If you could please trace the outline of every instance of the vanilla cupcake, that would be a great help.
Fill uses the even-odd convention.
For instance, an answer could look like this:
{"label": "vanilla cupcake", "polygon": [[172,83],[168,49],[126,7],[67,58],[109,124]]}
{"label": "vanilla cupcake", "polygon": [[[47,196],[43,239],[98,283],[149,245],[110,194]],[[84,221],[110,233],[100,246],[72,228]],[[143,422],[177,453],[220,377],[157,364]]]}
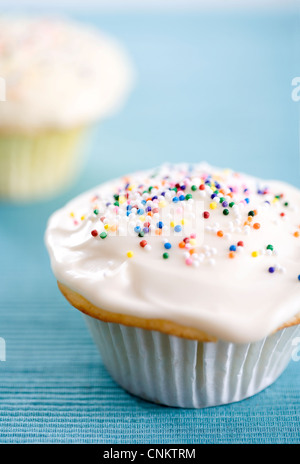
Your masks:
{"label": "vanilla cupcake", "polygon": [[103,184],[76,198],[50,217],[45,237],[53,271],[62,293],[72,305],[82,311],[105,364],[115,381],[131,393],[151,401],[171,406],[198,408],[224,404],[241,400],[257,393],[274,382],[287,366],[300,333],[300,226],[299,219],[300,191],[290,185],[277,181],[265,181],[228,170],[217,169],[205,164],[190,166],[184,165],[165,165],[152,171],[140,172]]}
{"label": "vanilla cupcake", "polygon": [[132,85],[132,68],[126,54],[118,43],[97,30],[79,23],[57,19],[33,17],[0,17],[0,72],[2,96],[0,103],[0,197],[21,200],[29,200],[48,196],[66,187],[74,178],[78,172],[82,161],[81,154],[87,141],[86,137],[93,123],[111,114],[120,108]]}

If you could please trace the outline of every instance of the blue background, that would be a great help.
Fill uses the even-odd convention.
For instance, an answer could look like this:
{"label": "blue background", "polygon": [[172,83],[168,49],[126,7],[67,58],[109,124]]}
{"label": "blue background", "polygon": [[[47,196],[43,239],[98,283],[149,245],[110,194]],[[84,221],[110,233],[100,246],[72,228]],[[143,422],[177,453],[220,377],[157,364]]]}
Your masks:
{"label": "blue background", "polygon": [[300,441],[299,422],[300,364],[292,361],[286,371],[275,384],[255,397],[236,404],[201,410],[172,409],[151,404],[131,396],[118,387],[107,373],[93,344],[79,312],[69,306],[57,289],[43,241],[47,219],[52,212],[78,193],[107,179],[141,168],[152,167],[164,161],[209,161],[213,164],[244,171],[266,178],[278,178],[299,186],[299,105],[291,99],[291,79],[300,74],[297,47],[299,43],[299,24],[296,12],[159,12],[95,13],[91,12],[72,14],[83,21],[90,21],[123,41],[135,64],[137,75],[136,85],[124,109],[116,116],[104,121],[96,128],[88,162],[76,184],[68,191],[50,201],[25,206],[0,203],[0,336],[6,340],[7,360],[0,363],[0,442],[22,442],[160,443],[295,443]]}

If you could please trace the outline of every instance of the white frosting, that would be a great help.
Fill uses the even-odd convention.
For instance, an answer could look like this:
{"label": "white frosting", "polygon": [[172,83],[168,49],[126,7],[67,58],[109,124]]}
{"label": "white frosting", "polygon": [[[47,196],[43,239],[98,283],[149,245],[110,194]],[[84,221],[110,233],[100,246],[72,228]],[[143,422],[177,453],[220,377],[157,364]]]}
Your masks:
{"label": "white frosting", "polygon": [[110,114],[120,107],[132,84],[133,73],[128,57],[119,43],[96,30],[75,22],[47,18],[7,17],[0,17],[0,77],[6,80],[6,101],[0,104],[0,129],[13,128],[29,129],[42,128],[63,128],[85,124]]}
{"label": "white frosting", "polygon": [[[295,236],[300,232],[300,191],[290,185],[275,181],[265,181],[201,164],[189,169],[185,165],[163,166],[151,177],[149,171],[130,175],[125,181],[120,179],[99,186],[81,195],[53,214],[49,221],[46,233],[46,241],[54,274],[58,280],[103,310],[148,318],[158,318],[197,328],[221,339],[236,342],[249,342],[262,339],[300,311],[300,237]],[[215,200],[210,199],[216,187],[205,184],[204,191],[198,188],[211,173],[215,182],[219,182],[224,193],[218,193]],[[141,237],[132,229],[138,225],[144,227],[146,221],[151,221],[153,230]],[[106,204],[116,200],[112,197],[128,182],[130,189],[120,191],[119,206]],[[127,217],[127,201],[145,211],[141,216],[135,209]],[[187,188],[180,193],[170,190],[171,180]],[[194,232],[197,236],[184,248],[180,248],[179,243]],[[174,203],[173,196],[192,194],[192,198]],[[233,258],[229,257],[229,247],[243,241],[245,245],[232,252]],[[147,185],[142,191],[153,185],[152,193],[138,194],[140,184]],[[145,218],[147,207],[156,208],[158,203],[159,212]],[[220,197],[236,205],[225,208],[219,201]],[[162,235],[156,235],[158,221],[163,221]],[[173,225],[180,225],[184,216],[183,232],[176,232]],[[246,227],[249,210],[257,213]],[[164,246],[165,240],[173,246],[168,251]],[[203,218],[204,210],[211,214],[207,220]],[[142,240],[148,241],[146,247],[139,246]],[[169,259],[162,258],[164,251],[169,253]],[[106,231],[107,237],[103,239],[98,235]],[[90,234],[94,229],[99,234],[95,237]],[[128,251],[134,252],[130,259],[127,255]],[[217,204],[215,209],[210,208],[211,203]],[[229,211],[228,216],[223,214],[224,209]],[[196,191],[190,188],[193,184],[197,187]],[[117,223],[119,232],[113,231]],[[124,196],[124,192],[129,194],[129,200]],[[141,203],[142,198],[147,201],[146,205]],[[251,256],[256,250],[258,257]],[[159,198],[149,201],[154,195]],[[273,250],[266,248],[272,244]],[[93,212],[97,207],[99,214]]]}

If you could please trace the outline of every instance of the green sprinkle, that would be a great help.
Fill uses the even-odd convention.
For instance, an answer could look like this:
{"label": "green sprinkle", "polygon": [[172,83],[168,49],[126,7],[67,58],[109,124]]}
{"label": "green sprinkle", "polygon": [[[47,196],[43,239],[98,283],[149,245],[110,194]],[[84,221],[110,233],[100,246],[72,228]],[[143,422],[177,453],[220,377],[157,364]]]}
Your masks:
{"label": "green sprinkle", "polygon": [[219,192],[218,190],[215,190],[213,193],[217,195]]}
{"label": "green sprinkle", "polygon": [[222,203],[226,200],[225,199],[224,197],[220,197],[219,202]]}
{"label": "green sprinkle", "polygon": [[288,202],[285,202],[284,205],[285,206],[287,207],[289,205]]}
{"label": "green sprinkle", "polygon": [[102,232],[101,234],[100,232],[100,237],[101,239],[105,239],[107,237],[107,233],[106,232]]}
{"label": "green sprinkle", "polygon": [[95,215],[98,215],[99,213],[99,211],[100,210],[96,209],[93,211]]}
{"label": "green sprinkle", "polygon": [[255,214],[254,211],[249,211],[248,214],[248,216],[250,216],[254,217]]}
{"label": "green sprinkle", "polygon": [[166,252],[164,253],[162,254],[164,255],[162,255],[164,259],[168,259],[169,258],[169,254]]}
{"label": "green sprinkle", "polygon": [[140,237],[144,237],[144,235],[145,235],[143,231],[140,231],[138,235]]}
{"label": "green sprinkle", "polygon": [[188,200],[192,198],[192,194],[187,194],[185,197],[186,200]]}
{"label": "green sprinkle", "polygon": [[223,214],[227,216],[229,214],[229,210],[225,208],[223,211]]}
{"label": "green sprinkle", "polygon": [[196,191],[197,190],[197,186],[196,185],[192,185],[191,188],[192,191]]}
{"label": "green sprinkle", "polygon": [[273,251],[274,248],[273,245],[269,244],[266,248],[267,249],[269,249]]}
{"label": "green sprinkle", "polygon": [[231,208],[233,207],[235,203],[234,202],[230,202],[229,205]]}

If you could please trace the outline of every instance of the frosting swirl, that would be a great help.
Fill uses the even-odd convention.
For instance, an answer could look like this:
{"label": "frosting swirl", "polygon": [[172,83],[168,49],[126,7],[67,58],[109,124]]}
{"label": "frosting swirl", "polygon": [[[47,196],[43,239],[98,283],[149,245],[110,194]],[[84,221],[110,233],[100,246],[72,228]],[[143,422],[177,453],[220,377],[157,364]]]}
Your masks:
{"label": "frosting swirl", "polygon": [[6,101],[0,105],[0,129],[15,129],[32,130],[38,128],[62,128],[83,125],[110,114],[119,108],[131,87],[133,75],[132,68],[126,53],[118,42],[95,29],[75,22],[51,18],[1,16],[0,21],[0,76],[6,81]]}
{"label": "frosting swirl", "polygon": [[299,217],[300,191],[290,185],[277,181],[265,181],[229,170],[218,169],[203,163],[196,165],[164,165],[152,171],[140,172],[101,185],[79,196],[51,216],[46,233],[46,243],[51,259],[52,268],[57,280],[83,296],[93,304],[105,310],[149,319],[153,318],[168,320],[189,327],[197,328],[221,339],[236,342],[251,342],[265,337],[299,312],[300,283],[298,279],[300,272],[300,222]]}

